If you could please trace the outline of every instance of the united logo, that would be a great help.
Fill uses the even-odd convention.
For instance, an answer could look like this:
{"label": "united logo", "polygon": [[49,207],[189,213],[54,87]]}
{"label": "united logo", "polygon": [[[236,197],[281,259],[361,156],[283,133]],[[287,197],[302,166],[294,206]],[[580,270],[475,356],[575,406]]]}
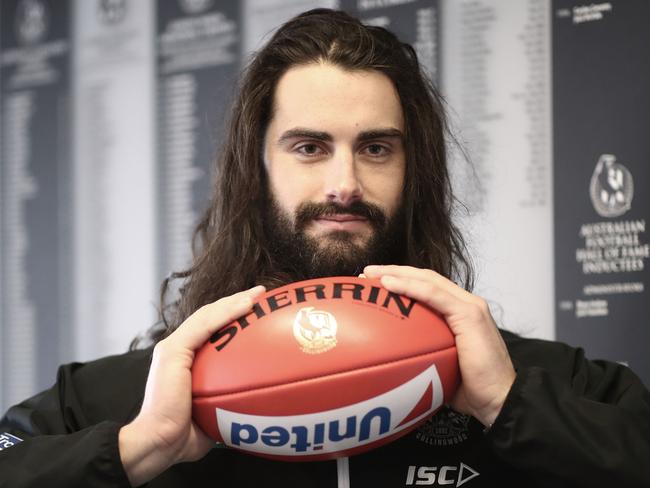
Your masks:
{"label": "united logo", "polygon": [[384,393],[360,402],[333,409],[304,414],[280,416],[254,415],[220,408],[215,409],[217,427],[226,444],[246,451],[268,455],[289,457],[317,455],[325,453],[341,453],[372,444],[379,445],[388,438],[406,430],[428,416],[439,407],[443,400],[442,384],[435,364],[398,386]]}

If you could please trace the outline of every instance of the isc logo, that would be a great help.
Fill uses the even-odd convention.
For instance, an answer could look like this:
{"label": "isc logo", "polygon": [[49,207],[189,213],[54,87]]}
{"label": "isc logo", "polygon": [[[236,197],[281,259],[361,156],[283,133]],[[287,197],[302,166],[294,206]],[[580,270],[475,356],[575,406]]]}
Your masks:
{"label": "isc logo", "polygon": [[216,413],[217,426],[225,444],[252,452],[284,456],[299,456],[340,452],[377,441],[403,430],[429,415],[442,404],[443,396],[442,388],[436,367],[432,366],[405,383],[381,395],[361,402],[336,409],[301,415],[283,416],[266,416],[245,414],[217,408]]}
{"label": "isc logo", "polygon": [[407,473],[406,486],[448,486],[459,487],[463,485],[481,474],[465,464],[461,462],[459,466],[422,466],[418,467],[413,465],[409,466]]}

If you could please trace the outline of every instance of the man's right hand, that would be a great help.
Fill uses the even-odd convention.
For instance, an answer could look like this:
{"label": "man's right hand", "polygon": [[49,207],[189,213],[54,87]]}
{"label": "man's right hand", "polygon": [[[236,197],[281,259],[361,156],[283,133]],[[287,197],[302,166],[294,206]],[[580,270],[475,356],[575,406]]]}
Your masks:
{"label": "man's right hand", "polygon": [[258,286],[224,298],[202,307],[185,320],[171,335],[157,344],[154,349],[143,402],[140,413],[132,422],[121,429],[119,435],[119,447],[122,463],[132,486],[138,486],[150,480],[176,463],[199,460],[214,446],[214,441],[207,437],[192,420],[191,369],[196,351],[221,327],[250,311],[254,300],[264,291],[264,287]]}

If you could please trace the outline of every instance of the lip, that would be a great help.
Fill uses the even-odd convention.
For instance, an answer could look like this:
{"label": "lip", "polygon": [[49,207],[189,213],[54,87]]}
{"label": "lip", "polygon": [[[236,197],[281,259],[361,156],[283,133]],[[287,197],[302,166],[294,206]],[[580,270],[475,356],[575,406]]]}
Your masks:
{"label": "lip", "polygon": [[338,222],[359,221],[365,221],[368,219],[356,215],[348,214],[333,214],[335,215],[330,215],[319,218],[315,220],[325,220]]}
{"label": "lip", "polygon": [[367,219],[359,216],[347,214],[335,214],[314,219],[315,224],[319,227],[332,230],[343,230],[352,231],[361,229],[365,227],[367,223]]}

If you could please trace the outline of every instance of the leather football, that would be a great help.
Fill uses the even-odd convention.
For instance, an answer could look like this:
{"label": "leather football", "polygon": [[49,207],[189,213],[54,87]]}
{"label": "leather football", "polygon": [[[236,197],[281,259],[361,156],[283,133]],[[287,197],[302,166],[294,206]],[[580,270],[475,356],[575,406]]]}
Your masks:
{"label": "leather football", "polygon": [[443,319],[432,310],[410,298],[389,292],[376,280],[348,277],[333,277],[296,282],[267,292],[258,299],[249,314],[223,327],[197,352],[192,370],[193,418],[202,430],[216,441],[252,454],[287,461],[313,461],[357,454],[387,443],[411,431],[451,399],[460,380],[454,337]]}

